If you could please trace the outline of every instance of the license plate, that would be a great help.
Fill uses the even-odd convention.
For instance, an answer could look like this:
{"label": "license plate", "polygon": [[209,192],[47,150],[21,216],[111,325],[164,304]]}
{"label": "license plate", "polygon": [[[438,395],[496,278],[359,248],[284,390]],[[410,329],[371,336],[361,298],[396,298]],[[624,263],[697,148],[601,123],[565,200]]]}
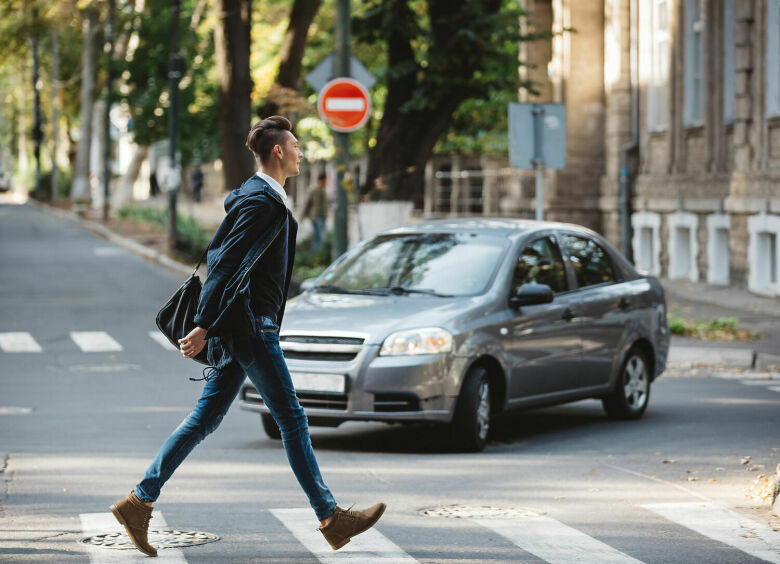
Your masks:
{"label": "license plate", "polygon": [[345,376],[341,374],[309,373],[308,372],[291,372],[291,376],[294,387],[297,391],[329,392],[343,394],[345,391]]}

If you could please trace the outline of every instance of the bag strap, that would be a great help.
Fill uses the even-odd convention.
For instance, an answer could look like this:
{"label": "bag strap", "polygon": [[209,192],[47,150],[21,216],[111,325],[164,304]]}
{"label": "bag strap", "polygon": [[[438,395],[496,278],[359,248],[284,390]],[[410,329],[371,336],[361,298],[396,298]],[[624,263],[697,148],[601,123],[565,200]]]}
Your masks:
{"label": "bag strap", "polygon": [[[209,244],[198,262],[191,276],[194,276],[207,255],[207,253],[211,245],[211,243],[209,243]],[[213,238],[212,241],[213,243]]]}

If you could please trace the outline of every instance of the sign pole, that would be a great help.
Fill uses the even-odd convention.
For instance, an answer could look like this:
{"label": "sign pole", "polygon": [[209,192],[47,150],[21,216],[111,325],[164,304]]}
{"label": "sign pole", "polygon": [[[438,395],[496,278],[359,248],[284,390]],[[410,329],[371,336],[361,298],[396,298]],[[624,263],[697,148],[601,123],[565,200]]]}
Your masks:
{"label": "sign pole", "polygon": [[544,108],[542,105],[534,104],[532,112],[533,116],[534,148],[533,164],[536,171],[535,185],[536,205],[536,220],[543,221],[543,202],[544,188],[543,184],[544,168],[543,143],[543,130]]}
{"label": "sign pole", "polygon": [[[345,176],[349,163],[349,134],[345,132],[334,132],[336,155],[337,185],[337,194],[334,218],[334,231],[332,255],[334,259],[345,252],[347,248],[347,211],[348,207],[347,196],[344,186]],[[336,36],[337,36],[334,65],[334,75],[345,77],[351,76],[350,71],[350,0],[337,0]]]}

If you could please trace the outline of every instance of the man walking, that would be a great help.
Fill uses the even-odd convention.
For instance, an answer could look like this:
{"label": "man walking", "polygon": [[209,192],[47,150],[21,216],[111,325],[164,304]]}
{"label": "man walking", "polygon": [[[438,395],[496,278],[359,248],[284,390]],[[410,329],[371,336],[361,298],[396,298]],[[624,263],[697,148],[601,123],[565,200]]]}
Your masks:
{"label": "man walking", "polygon": [[327,178],[327,174],[323,172],[318,175],[317,183],[310,192],[303,211],[303,216],[312,221],[313,234],[309,252],[315,252],[325,241],[325,228],[327,209],[327,198],[325,188]]}
{"label": "man walking", "polygon": [[[161,447],[143,478],[129,495],[111,506],[111,510],[138,549],[149,556],[156,556],[156,550],[148,542],[148,528],[153,503],[159,497],[161,488],[196,445],[217,427],[240,389],[245,377],[249,378],[263,398],[279,428],[290,465],[321,524],[319,529],[334,550],[346,545],[352,537],[365,531],[376,523],[386,508],[382,502],[362,511],[344,510],[337,506],[320,473],[311,444],[306,416],[298,401],[279,343],[279,333],[293,265],[297,223],[285,204],[286,196],[283,186],[287,178],[299,174],[299,163],[303,156],[288,120],[278,115],[257,122],[250,130],[247,141],[259,164],[259,171],[225,198],[226,216],[216,233],[207,254],[208,274],[204,283],[195,320],[197,327],[180,341],[181,354],[192,359],[206,346],[213,369],[196,406]],[[259,260],[249,277],[246,272]]]}

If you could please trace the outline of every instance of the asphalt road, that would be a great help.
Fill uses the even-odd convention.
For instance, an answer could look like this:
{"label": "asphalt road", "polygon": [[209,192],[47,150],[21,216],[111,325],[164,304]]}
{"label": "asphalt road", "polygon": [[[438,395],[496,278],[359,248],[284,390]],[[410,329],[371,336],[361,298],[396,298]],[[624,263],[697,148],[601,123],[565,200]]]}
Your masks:
{"label": "asphalt road", "polygon": [[[767,503],[745,498],[745,492],[759,473],[772,473],[780,458],[780,382],[697,377],[663,377],[654,385],[647,415],[637,422],[609,422],[596,400],[524,413],[496,421],[488,449],[476,455],[451,452],[444,431],[435,427],[394,427],[376,424],[346,424],[337,429],[312,428],[312,439],[323,474],[342,507],[385,501],[389,509],[374,531],[356,539],[338,554],[323,548],[314,517],[289,469],[281,443],[264,437],[257,415],[232,408],[215,434],[200,445],[164,488],[151,528],[203,531],[221,536],[218,542],[179,550],[163,549],[159,561],[248,563],[389,562],[459,563],[556,562],[780,562],[780,534],[768,527]],[[25,206],[0,206],[0,560],[16,562],[126,562],[146,558],[138,552],[85,547],[77,542],[89,534],[115,531],[107,506],[133,488],[160,445],[198,398],[202,384],[187,380],[200,374],[200,367],[154,340],[154,313],[184,278],[98,238],[75,223]],[[460,505],[464,519],[422,514],[424,509]],[[488,515],[474,511],[494,507]]]}

